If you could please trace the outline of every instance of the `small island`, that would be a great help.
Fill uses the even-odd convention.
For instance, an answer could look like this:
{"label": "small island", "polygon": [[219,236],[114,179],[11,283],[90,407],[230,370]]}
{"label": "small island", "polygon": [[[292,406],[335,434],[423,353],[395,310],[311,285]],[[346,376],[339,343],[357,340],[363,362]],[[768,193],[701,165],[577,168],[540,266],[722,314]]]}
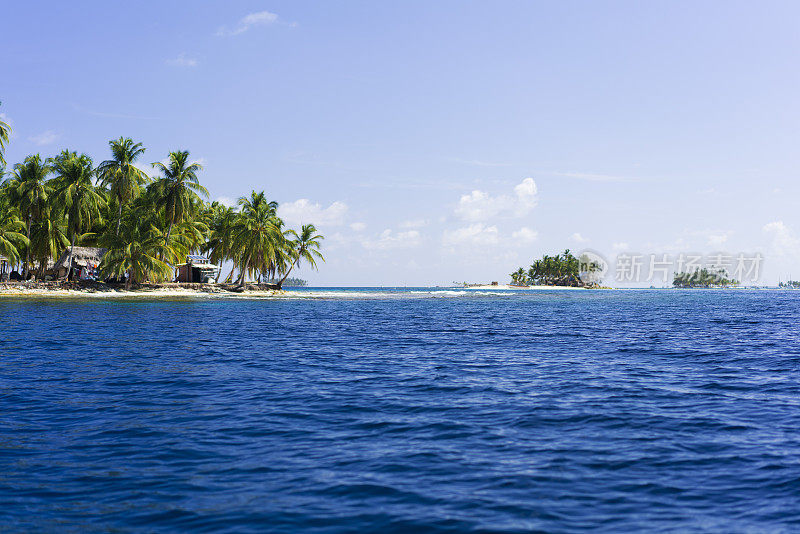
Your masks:
{"label": "small island", "polygon": [[546,255],[534,261],[527,270],[522,267],[510,274],[512,288],[547,287],[600,288],[600,278],[599,274],[602,270],[602,265],[596,260],[585,254],[579,258],[574,256],[568,248],[563,253],[552,256]]}
{"label": "small island", "polygon": [[675,273],[673,281],[673,286],[677,288],[718,288],[733,287],[740,284],[737,280],[729,278],[727,272],[723,269],[711,269],[703,268],[698,270],[687,272]]}

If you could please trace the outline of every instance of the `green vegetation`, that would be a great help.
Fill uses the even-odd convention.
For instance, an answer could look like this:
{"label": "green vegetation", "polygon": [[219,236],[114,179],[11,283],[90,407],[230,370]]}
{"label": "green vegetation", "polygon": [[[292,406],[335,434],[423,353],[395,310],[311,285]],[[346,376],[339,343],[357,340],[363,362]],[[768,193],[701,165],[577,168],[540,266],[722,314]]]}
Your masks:
{"label": "green vegetation", "polygon": [[790,280],[786,282],[779,282],[778,287],[782,288],[795,289],[800,289],[800,281],[796,281]]}
{"label": "green vegetation", "polygon": [[[5,168],[6,162],[4,158],[4,154],[5,148],[9,141],[11,130],[10,126],[0,118],[0,172]],[[2,104],[0,101],[0,105]]]}
{"label": "green vegetation", "polygon": [[[238,200],[237,208],[206,202],[209,193],[200,183],[201,165],[192,161],[188,151],[170,152],[165,163],[152,163],[158,175],[152,177],[135,165],[145,154],[145,147],[131,139],[122,137],[109,142],[112,157],[96,166],[88,155],[66,150],[51,158],[44,158],[38,154],[28,156],[7,175],[0,166],[0,254],[21,270],[23,278],[45,278],[49,266],[69,249],[67,265],[72,265],[72,251],[76,245],[107,248],[99,268],[104,277],[126,281],[126,286],[173,280],[176,265],[183,263],[187,254],[206,253],[214,263],[230,262],[233,266],[227,279],[243,286],[247,280],[277,280],[278,287],[290,280],[287,275],[302,262],[316,270],[318,261],[324,261],[320,249],[323,238],[311,223],[297,230],[287,229],[277,214],[278,203],[267,199],[265,193],[254,191]],[[7,124],[0,122],[0,164],[10,130]]]}
{"label": "green vegetation", "polygon": [[521,267],[511,274],[512,285],[539,285],[583,287],[594,285],[586,282],[580,276],[585,273],[592,273],[600,270],[600,265],[584,257],[576,258],[568,249],[561,253],[554,256],[544,255],[541,259],[535,260],[527,270]]}
{"label": "green vegetation", "polygon": [[676,273],[673,280],[673,286],[680,288],[692,288],[701,287],[705,288],[734,286],[740,283],[736,280],[728,278],[727,272],[723,269],[711,269],[703,268],[695,271]]}

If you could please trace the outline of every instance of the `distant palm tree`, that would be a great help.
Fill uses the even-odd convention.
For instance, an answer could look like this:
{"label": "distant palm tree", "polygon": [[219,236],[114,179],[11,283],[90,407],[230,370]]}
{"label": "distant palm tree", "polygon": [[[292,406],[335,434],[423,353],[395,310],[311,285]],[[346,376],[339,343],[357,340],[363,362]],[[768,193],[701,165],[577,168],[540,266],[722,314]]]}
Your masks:
{"label": "distant palm tree", "polygon": [[119,227],[123,208],[137,197],[143,185],[147,182],[148,178],[145,172],[135,166],[134,163],[145,151],[141,143],[134,143],[132,139],[120,137],[116,140],[109,141],[112,154],[112,159],[104,161],[98,166],[97,173],[103,187],[110,187],[110,194],[117,204],[118,210],[116,226],[116,233],[119,234]]}
{"label": "distant palm tree", "polygon": [[288,277],[294,266],[304,261],[315,269],[317,268],[316,259],[324,261],[324,257],[319,250],[324,237],[318,233],[313,224],[302,225],[300,235],[293,230],[289,230],[289,235],[294,238],[288,242],[288,247],[290,255],[293,259],[291,265],[277,285],[279,290],[283,283]]}
{"label": "distant palm tree", "polygon": [[524,269],[521,267],[514,272],[510,274],[511,279],[513,284],[520,284],[524,283],[526,274]]}
{"label": "distant palm tree", "polygon": [[[26,237],[30,242],[34,221],[42,221],[49,218],[49,197],[51,193],[51,186],[46,179],[52,171],[51,161],[47,159],[43,160],[38,153],[25,158],[24,162],[15,165],[13,177],[9,185],[12,202],[18,209],[26,225]],[[30,268],[31,251],[32,245],[26,247],[25,261],[23,266],[24,277],[27,278]]]}
{"label": "distant palm tree", "polygon": [[56,186],[56,199],[57,208],[65,213],[67,231],[70,237],[70,250],[65,279],[69,278],[72,268],[73,254],[76,236],[89,230],[100,217],[102,208],[105,202],[104,198],[94,187],[93,178],[95,174],[91,158],[85,154],[78,155],[74,152],[65,151],[55,158]]}
{"label": "distant palm tree", "polygon": [[203,167],[197,163],[189,163],[189,152],[185,151],[169,152],[169,158],[167,166],[160,162],[156,162],[152,165],[162,173],[162,177],[158,179],[155,185],[160,197],[159,201],[164,210],[168,227],[165,238],[165,246],[168,242],[174,225],[183,222],[192,214],[192,210],[199,198],[198,194],[208,197],[208,191],[199,182],[197,174]]}

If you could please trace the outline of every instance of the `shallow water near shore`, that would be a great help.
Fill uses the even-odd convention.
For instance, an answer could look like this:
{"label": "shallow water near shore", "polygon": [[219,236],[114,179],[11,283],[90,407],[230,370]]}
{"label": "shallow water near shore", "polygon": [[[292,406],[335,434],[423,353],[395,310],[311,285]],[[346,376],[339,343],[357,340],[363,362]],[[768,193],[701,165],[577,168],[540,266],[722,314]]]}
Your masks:
{"label": "shallow water near shore", "polygon": [[609,291],[475,292],[440,289],[366,289],[298,290],[295,298],[75,299],[0,298],[0,524],[3,530],[77,532],[108,531],[356,532],[573,531],[792,531],[800,529],[800,293],[785,291]]}

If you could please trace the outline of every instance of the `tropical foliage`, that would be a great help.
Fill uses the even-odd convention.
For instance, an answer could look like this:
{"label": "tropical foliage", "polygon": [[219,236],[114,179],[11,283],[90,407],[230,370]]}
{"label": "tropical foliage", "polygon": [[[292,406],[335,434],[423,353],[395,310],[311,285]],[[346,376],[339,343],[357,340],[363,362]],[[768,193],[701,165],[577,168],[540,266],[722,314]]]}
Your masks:
{"label": "tropical foliage", "polygon": [[0,117],[0,169],[4,168],[6,164],[4,157],[5,148],[8,143],[11,132],[11,128],[7,123],[2,120],[2,117]]}
{"label": "tropical foliage", "polygon": [[[199,178],[202,168],[187,151],[170,152],[163,161],[151,164],[156,174],[151,176],[139,166],[146,148],[128,137],[109,141],[110,157],[96,166],[88,155],[66,150],[51,158],[36,154],[28,156],[7,175],[0,173],[0,253],[27,278],[55,277],[52,265],[66,252],[66,266],[71,266],[74,246],[95,246],[107,249],[99,267],[102,278],[125,281],[126,285],[171,281],[188,254],[206,253],[212,263],[230,265],[230,273],[225,280],[243,286],[250,280],[276,280],[279,287],[286,282],[293,269],[304,264],[314,269],[324,259],[320,251],[322,237],[313,225],[305,225],[298,230],[288,229],[278,214],[278,203],[267,198],[266,193],[254,191],[240,198],[236,207],[206,201],[209,195]],[[0,156],[8,138],[9,126],[0,121]],[[67,267],[65,277],[74,273]]]}
{"label": "tropical foliage", "polygon": [[737,280],[729,278],[727,272],[723,269],[711,269],[704,268],[688,272],[675,273],[672,286],[681,288],[702,287],[724,287],[739,284]]}
{"label": "tropical foliage", "polygon": [[585,258],[577,258],[567,249],[563,253],[552,256],[546,254],[540,259],[535,260],[527,270],[521,267],[510,274],[513,285],[552,285],[580,287],[588,285],[582,278],[582,274],[594,272],[600,268],[598,264]]}

